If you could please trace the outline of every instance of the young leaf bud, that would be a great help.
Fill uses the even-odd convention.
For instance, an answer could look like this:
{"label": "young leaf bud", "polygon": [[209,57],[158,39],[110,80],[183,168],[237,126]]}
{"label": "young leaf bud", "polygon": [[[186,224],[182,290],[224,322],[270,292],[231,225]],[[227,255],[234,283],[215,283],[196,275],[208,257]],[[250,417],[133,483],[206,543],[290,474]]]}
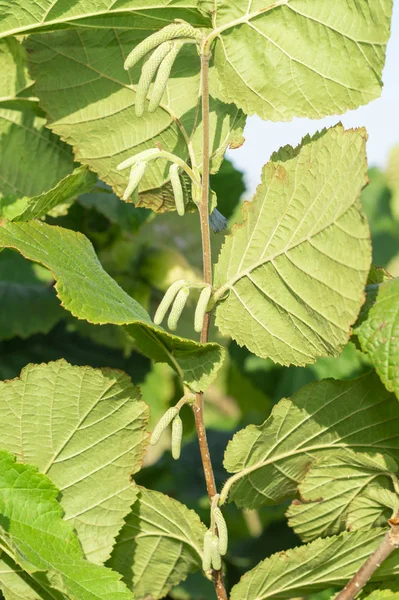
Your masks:
{"label": "young leaf bud", "polygon": [[218,233],[224,230],[227,226],[228,220],[215,208],[210,215],[209,218],[210,225],[212,229],[215,233]]}

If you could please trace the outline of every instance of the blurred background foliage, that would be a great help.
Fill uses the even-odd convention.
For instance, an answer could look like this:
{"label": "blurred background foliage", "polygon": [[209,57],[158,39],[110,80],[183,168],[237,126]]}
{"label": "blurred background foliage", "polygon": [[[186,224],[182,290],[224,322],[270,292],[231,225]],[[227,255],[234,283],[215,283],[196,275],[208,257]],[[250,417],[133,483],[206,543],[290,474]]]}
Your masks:
{"label": "blurred background foliage", "polygon": [[[117,368],[127,372],[141,389],[143,397],[151,409],[150,430],[170,404],[181,397],[182,391],[173,371],[163,363],[152,366],[149,360],[137,352],[131,339],[122,328],[111,326],[95,326],[75,319],[62,308],[55,294],[51,273],[10,250],[0,253],[0,286],[2,306],[0,317],[0,379],[15,379],[26,364],[46,362],[64,357],[70,364]],[[121,201],[100,180],[92,191],[56,207],[45,218],[46,222],[82,232],[90,239],[104,268],[125,291],[141,303],[152,315],[167,287],[178,278],[201,279],[201,243],[197,214],[188,214],[182,222],[174,213],[157,214]],[[221,487],[227,476],[223,468],[223,452],[235,431],[250,423],[260,424],[266,419],[275,403],[312,381],[328,377],[343,379],[356,377],[371,368],[367,358],[356,349],[355,341],[349,342],[338,359],[323,358],[306,368],[278,366],[268,360],[260,359],[235,343],[223,338],[213,329],[212,337],[227,348],[227,360],[216,381],[206,393],[206,421],[217,486]],[[287,526],[285,518],[286,505],[265,508],[258,511],[241,511],[229,504],[225,513],[232,541],[226,563],[229,586],[235,584],[243,573],[271,554],[300,544],[299,540]],[[185,436],[182,457],[177,463],[171,458],[168,436],[147,454],[144,468],[135,479],[141,484],[174,497],[197,511],[205,523],[209,513],[200,458],[190,409],[182,410]],[[370,224],[373,243],[373,263],[386,268],[393,276],[399,276],[399,146],[392,151],[387,171],[372,167],[369,172],[370,184],[363,192],[362,203]],[[212,177],[212,188],[217,193],[219,210],[232,222],[237,219],[245,190],[243,175],[226,160],[219,173]],[[215,597],[212,585],[198,573],[174,589],[170,598],[177,600],[211,600]],[[185,312],[177,333],[187,337],[193,337],[192,320],[195,297],[189,310]],[[224,239],[224,233],[212,236],[214,258],[218,254]],[[322,600],[331,596],[328,592],[311,598]],[[5,191],[0,189],[4,205]]]}

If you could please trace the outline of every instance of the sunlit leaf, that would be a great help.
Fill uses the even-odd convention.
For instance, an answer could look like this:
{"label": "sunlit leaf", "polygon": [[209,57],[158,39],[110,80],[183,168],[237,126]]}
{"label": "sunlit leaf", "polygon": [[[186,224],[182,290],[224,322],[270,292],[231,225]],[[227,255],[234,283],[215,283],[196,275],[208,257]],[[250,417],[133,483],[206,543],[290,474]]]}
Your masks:
{"label": "sunlit leaf", "polygon": [[[399,467],[389,456],[361,454],[346,450],[318,461],[313,464],[298,488],[300,499],[294,501],[288,511],[289,524],[304,541],[339,533],[346,528],[348,514],[352,504],[356,499],[360,500],[363,494],[373,489],[376,495],[381,495],[386,490],[393,491],[394,485],[399,486],[395,474]],[[383,526],[387,520],[379,522],[384,515],[384,503],[383,502],[373,524]],[[356,528],[369,527],[369,519],[364,520],[358,519]],[[392,514],[392,509],[388,513],[388,519]]]}
{"label": "sunlit leaf", "polygon": [[257,114],[266,120],[285,121],[297,117],[320,118],[330,114],[339,114],[367,103],[380,95],[382,86],[381,76],[385,60],[386,45],[389,37],[392,0],[360,3],[337,0],[333,2],[316,2],[312,0],[254,0],[249,2],[241,0],[206,0],[199,5],[212,12],[216,39],[215,60],[219,81],[215,81],[212,91],[224,101],[235,103],[248,114]]}
{"label": "sunlit leaf", "polygon": [[34,466],[16,463],[13,456],[5,452],[0,452],[0,512],[1,518],[0,537],[10,556],[29,574],[36,576],[36,580],[45,590],[52,587],[59,591],[67,597],[79,600],[133,600],[132,595],[120,580],[117,574],[104,567],[90,563],[85,559],[77,537],[71,525],[62,520],[63,512],[57,501],[59,491],[46,476],[39,473]]}
{"label": "sunlit leaf", "polygon": [[360,452],[377,452],[390,455],[397,461],[399,457],[399,406],[394,395],[387,392],[374,373],[349,381],[326,380],[306,385],[290,399],[283,399],[276,405],[268,419],[260,427],[251,425],[237,433],[227,447],[224,464],[228,472],[235,473],[230,497],[241,507],[255,508],[265,504],[274,504],[296,495],[297,487],[304,479],[314,460],[329,456],[341,448],[347,448]]}
{"label": "sunlit leaf", "polygon": [[368,227],[360,208],[359,195],[367,180],[364,130],[345,130],[339,125],[311,138],[307,137],[297,149],[287,147],[280,150],[264,168],[261,183],[252,202],[243,204],[243,224],[235,226],[223,245],[215,271],[216,298],[221,301],[216,310],[216,324],[223,334],[228,335],[262,358],[270,358],[279,363],[303,365],[314,362],[318,356],[338,355],[349,338],[350,330],[364,301],[364,289],[371,262],[371,250]]}
{"label": "sunlit leaf", "polygon": [[151,597],[155,599],[162,598],[175,585],[184,579],[188,574],[201,568],[203,539],[206,529],[194,511],[189,510],[182,504],[158,492],[140,488],[139,499],[134,505],[118,538],[109,565],[122,574],[126,583],[132,588],[137,599]]}
{"label": "sunlit leaf", "polygon": [[188,386],[197,391],[205,389],[215,377],[223,361],[223,349],[216,343],[203,344],[177,337],[154,325],[149,315],[137,302],[121,289],[118,285],[102,268],[92,246],[86,237],[79,233],[34,221],[26,223],[4,223],[0,229],[0,246],[15,248],[28,259],[41,263],[51,271],[56,282],[55,287],[62,305],[76,317],[94,324],[111,324],[128,326],[142,352],[157,362],[166,362],[175,369]]}
{"label": "sunlit leaf", "polygon": [[130,378],[116,370],[95,370],[89,367],[74,367],[61,360],[47,365],[29,366],[22,371],[21,378],[0,384],[1,393],[0,416],[4,427],[1,446],[16,455],[19,460],[36,465],[42,473],[47,474],[62,492],[61,503],[65,513],[64,519],[71,522],[78,534],[86,556],[93,562],[101,563],[109,557],[116,536],[137,496],[136,488],[129,477],[140,469],[148,438],[147,430],[148,411],[146,405],[139,400],[139,392],[131,383]]}
{"label": "sunlit leaf", "polygon": [[[269,598],[288,599],[305,596],[313,592],[324,590],[334,586],[343,588],[381,542],[386,532],[383,528],[365,532],[347,533],[325,539],[318,539],[310,544],[271,556],[244,575],[239,583],[233,587],[230,600],[265,600]],[[378,570],[373,579],[382,582],[388,577],[399,574],[399,559],[394,553],[391,558]]]}
{"label": "sunlit leaf", "polygon": [[[199,109],[200,63],[196,47],[191,45],[184,47],[175,64],[161,105],[153,114],[146,111],[140,119],[135,114],[135,92],[141,72],[141,63],[128,73],[122,65],[129,51],[151,32],[145,30],[133,31],[111,29],[107,30],[81,29],[31,37],[28,43],[30,65],[36,81],[35,91],[51,120],[50,127],[64,140],[74,147],[77,160],[87,165],[121,197],[127,184],[129,171],[116,171],[117,164],[145,149],[161,146],[186,160],[191,159],[200,167],[202,158],[202,132]],[[240,145],[244,120],[242,112],[235,106],[212,99],[210,117],[211,124],[212,170],[218,171],[225,149],[230,145]],[[159,211],[175,209],[174,196],[168,184],[170,164],[163,158],[150,164],[140,185],[140,205]],[[186,140],[191,140],[192,153],[190,157]]]}

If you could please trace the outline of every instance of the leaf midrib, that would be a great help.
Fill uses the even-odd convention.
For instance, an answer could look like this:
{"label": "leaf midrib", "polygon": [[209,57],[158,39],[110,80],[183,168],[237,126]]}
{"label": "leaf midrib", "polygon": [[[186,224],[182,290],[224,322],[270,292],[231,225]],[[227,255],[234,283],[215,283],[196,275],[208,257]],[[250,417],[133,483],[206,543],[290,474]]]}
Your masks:
{"label": "leaf midrib", "polygon": [[[97,17],[127,14],[132,16],[132,12],[145,17],[151,17],[145,13],[141,13],[141,11],[154,10],[160,11],[160,7],[155,5],[148,7],[144,6],[134,10],[126,8],[105,10],[92,13],[81,14],[69,17],[65,19],[61,18],[47,21],[44,20],[49,12],[53,9],[56,3],[56,1],[44,14],[41,20],[34,24],[15,28],[2,33],[0,33],[0,39],[25,33],[34,30],[50,27],[54,25],[74,23],[75,21]],[[161,9],[170,9],[171,7],[166,6]],[[164,24],[169,24],[170,20],[166,20]],[[128,28],[135,31],[138,28]],[[193,10],[193,8],[186,8],[186,10]],[[160,17],[156,17],[160,20],[165,20]],[[176,7],[181,9],[186,7]]]}

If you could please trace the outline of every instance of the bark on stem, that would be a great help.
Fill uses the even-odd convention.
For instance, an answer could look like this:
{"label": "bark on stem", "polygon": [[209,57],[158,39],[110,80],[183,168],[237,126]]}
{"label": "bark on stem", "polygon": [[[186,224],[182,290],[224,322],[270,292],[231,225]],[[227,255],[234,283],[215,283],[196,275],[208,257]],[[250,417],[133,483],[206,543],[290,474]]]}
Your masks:
{"label": "bark on stem", "polygon": [[379,546],[363,565],[342,591],[336,596],[335,600],[352,600],[368,582],[375,572],[380,566],[399,546],[399,513],[394,519],[390,520],[391,529],[387,533]]}
{"label": "bark on stem", "polygon": [[[209,214],[209,186],[210,164],[210,143],[209,106],[209,64],[210,56],[201,54],[202,109],[203,141],[202,188],[201,202],[199,208],[201,227],[203,262],[203,275],[205,283],[212,285],[212,263],[210,237]],[[217,492],[211,460],[204,421],[204,410],[203,393],[198,393],[193,407],[197,433],[208,495],[211,503]],[[223,571],[213,571],[213,578],[218,600],[228,600],[223,578]],[[201,342],[205,343],[208,341],[209,325],[210,321],[209,314],[206,314],[201,334]]]}

